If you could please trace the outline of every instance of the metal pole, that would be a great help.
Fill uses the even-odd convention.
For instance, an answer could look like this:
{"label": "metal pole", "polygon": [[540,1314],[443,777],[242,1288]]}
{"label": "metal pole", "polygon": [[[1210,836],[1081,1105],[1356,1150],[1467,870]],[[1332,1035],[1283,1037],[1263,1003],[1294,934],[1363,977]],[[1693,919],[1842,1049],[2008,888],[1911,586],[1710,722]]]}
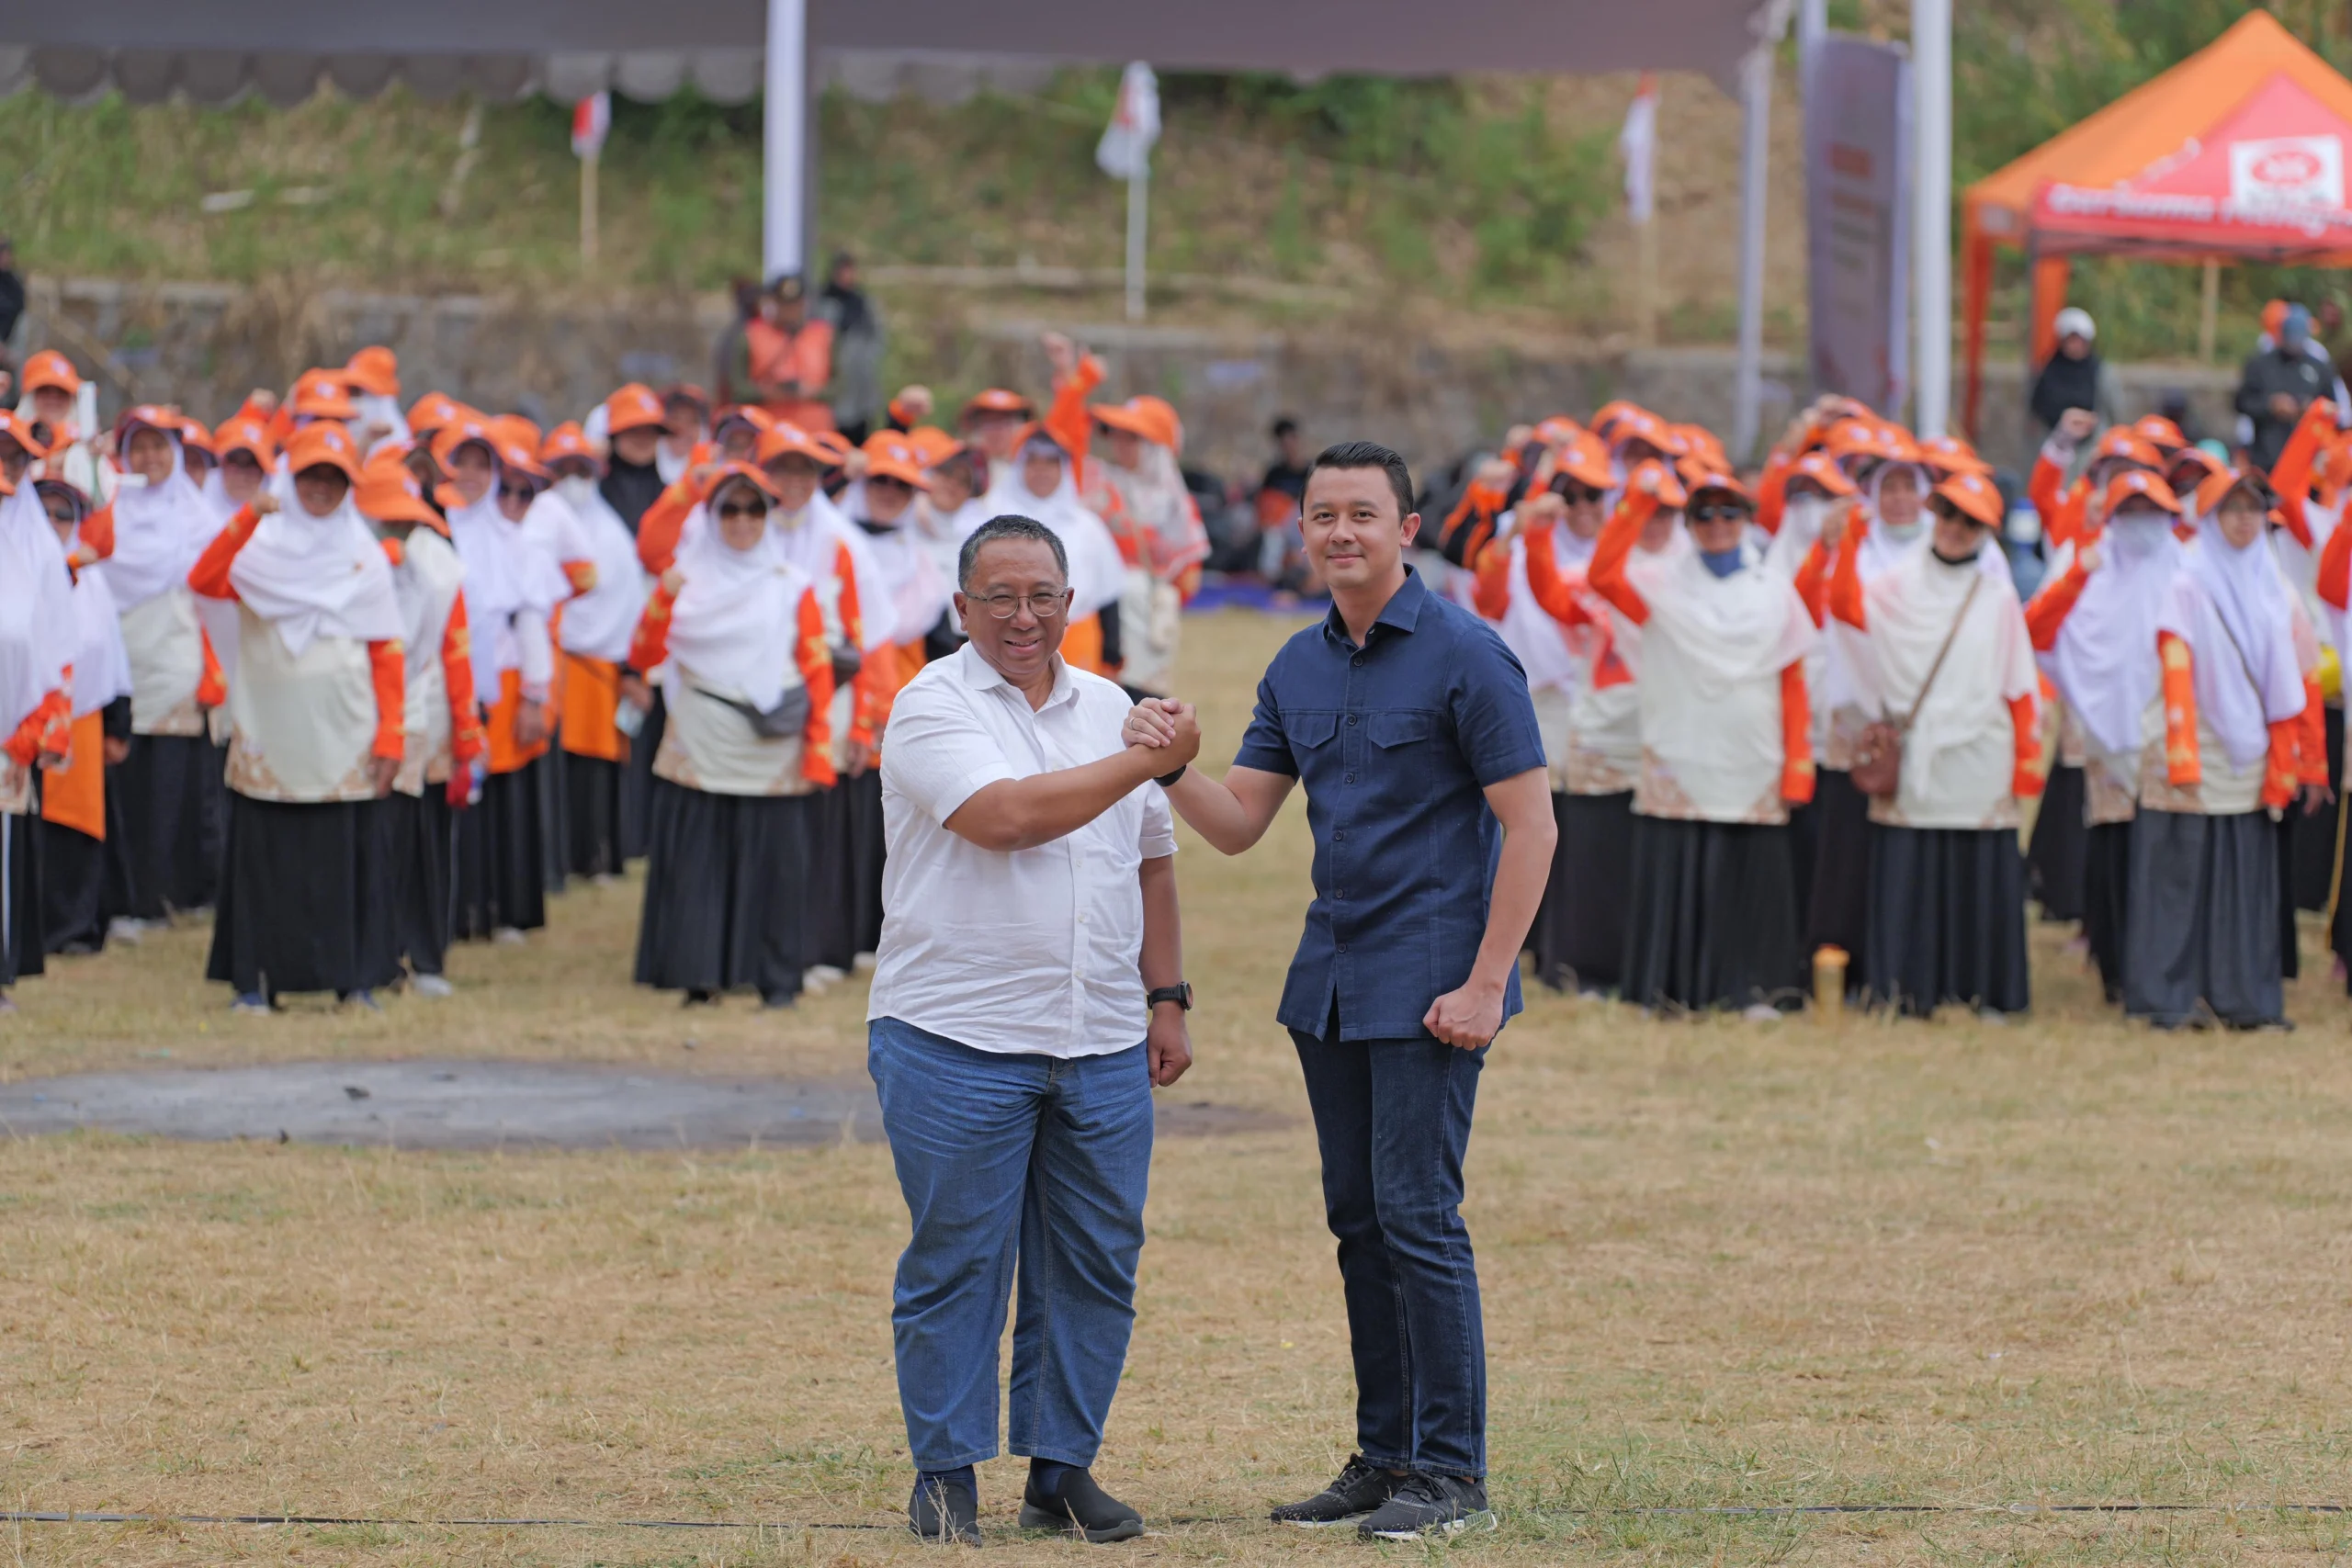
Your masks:
{"label": "metal pole", "polygon": [[1747,460],[1754,455],[1760,421],[1762,327],[1770,106],[1773,52],[1769,43],[1758,43],[1741,64],[1741,91],[1744,117],[1741,170],[1741,211],[1739,254],[1739,331],[1730,452],[1735,460]]}
{"label": "metal pole", "polygon": [[1811,71],[1817,48],[1826,36],[1827,29],[1827,0],[1799,0],[1797,14],[1797,32],[1801,93],[1809,98],[1811,91]]}
{"label": "metal pole", "polygon": [[807,71],[806,0],[767,0],[768,28],[764,74],[763,263],[765,277],[801,273],[805,268],[807,235]]}
{"label": "metal pole", "polygon": [[1944,434],[1949,420],[1951,343],[1951,0],[1913,0],[1911,41],[1916,117],[1914,189],[1914,288],[1917,321],[1916,430],[1923,437]]}
{"label": "metal pole", "polygon": [[1128,187],[1125,270],[1125,316],[1129,321],[1142,321],[1146,313],[1146,276],[1149,168],[1148,155],[1138,161],[1136,175],[1127,182]]}
{"label": "metal pole", "polygon": [[2208,257],[2203,264],[2199,344],[2199,362],[2211,364],[2216,351],[2218,324],[2218,297],[2220,264],[2217,258]]}
{"label": "metal pole", "polygon": [[580,250],[583,269],[593,266],[598,256],[598,184],[599,154],[592,154],[581,160],[580,220]]}

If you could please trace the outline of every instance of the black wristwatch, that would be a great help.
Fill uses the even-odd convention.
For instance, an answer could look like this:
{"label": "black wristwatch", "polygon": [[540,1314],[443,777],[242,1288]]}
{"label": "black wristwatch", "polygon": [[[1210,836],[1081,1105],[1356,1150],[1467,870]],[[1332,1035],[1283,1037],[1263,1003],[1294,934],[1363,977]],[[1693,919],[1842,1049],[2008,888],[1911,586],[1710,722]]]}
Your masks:
{"label": "black wristwatch", "polygon": [[1162,1002],[1173,1001],[1188,1013],[1193,1009],[1193,988],[1188,981],[1182,981],[1171,986],[1148,990],[1147,998],[1148,1009],[1154,1009]]}
{"label": "black wristwatch", "polygon": [[1154,782],[1164,789],[1171,787],[1184,776],[1189,764],[1184,764],[1167,774],[1157,777]]}

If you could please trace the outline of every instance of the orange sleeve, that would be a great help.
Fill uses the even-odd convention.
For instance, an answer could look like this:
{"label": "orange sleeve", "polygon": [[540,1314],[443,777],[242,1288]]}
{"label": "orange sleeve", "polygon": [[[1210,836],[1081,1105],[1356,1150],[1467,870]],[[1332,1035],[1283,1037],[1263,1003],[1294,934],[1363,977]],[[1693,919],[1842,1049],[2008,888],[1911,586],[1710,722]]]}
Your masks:
{"label": "orange sleeve", "polygon": [[2318,399],[2309,406],[2290,436],[2271,471],[2270,482],[2279,500],[2279,511],[2289,530],[2307,550],[2313,541],[2305,508],[2310,493],[2312,473],[2324,439],[2335,430],[2335,409],[2330,400]]}
{"label": "orange sleeve", "polygon": [[78,531],[78,543],[87,550],[89,558],[93,560],[106,559],[113,555],[115,547],[115,521],[111,502],[85,519]]}
{"label": "orange sleeve", "polygon": [[44,752],[59,757],[70,756],[71,741],[70,665],[64,672],[65,684],[47,694],[0,748],[21,767],[31,768]]}
{"label": "orange sleeve", "polygon": [[2008,705],[2013,727],[2015,761],[2011,793],[2021,799],[2041,795],[2046,780],[2041,766],[2040,712],[2034,693],[2011,699]]}
{"label": "orange sleeve", "polygon": [[1500,621],[1507,613],[1510,603],[1510,551],[1507,542],[1489,542],[1476,558],[1472,603],[1478,615],[1491,621]]}
{"label": "orange sleeve", "polygon": [[565,560],[560,565],[574,596],[588,593],[595,588],[598,579],[594,562],[586,559]]}
{"label": "orange sleeve", "polygon": [[488,741],[475,688],[469,627],[462,589],[453,603],[439,650],[452,723],[451,747],[453,760],[461,765],[486,752]]}
{"label": "orange sleeve", "polygon": [[2192,650],[2176,633],[2160,632],[2158,636],[2165,733],[2165,750],[2168,782],[2178,788],[2201,784],[2201,761],[2198,736],[2198,707],[2194,686]]}
{"label": "orange sleeve", "polygon": [[2300,784],[2323,787],[2329,785],[2329,760],[2326,744],[2323,698],[2316,678],[2304,679],[2305,706],[2295,720],[2296,735],[2297,780]]}
{"label": "orange sleeve", "polygon": [[700,499],[689,479],[683,478],[663,491],[641,515],[636,536],[637,550],[641,563],[650,573],[659,576],[673,563],[684,519]]}
{"label": "orange sleeve", "polygon": [[187,579],[193,592],[208,598],[234,600],[237,596],[228,574],[237,554],[250,539],[260,522],[260,515],[249,506],[242,508],[201,552]]}
{"label": "orange sleeve", "polygon": [[1858,629],[1866,629],[1866,600],[1859,569],[1859,551],[1868,526],[1859,509],[1849,513],[1828,584],[1826,596],[1828,612],[1845,624]]}
{"label": "orange sleeve", "polygon": [[831,755],[831,711],[835,692],[831,652],[825,637],[823,616],[813,588],[804,592],[799,611],[798,668],[810,698],[809,716],[804,735],[802,774],[809,782],[829,787],[838,780]]}
{"label": "orange sleeve", "polygon": [[198,706],[209,708],[225,705],[228,696],[224,671],[208,631],[199,628],[201,654],[201,673],[197,696]]}
{"label": "orange sleeve", "polygon": [[2088,581],[2089,572],[2079,557],[2060,578],[2042,586],[2027,605],[2024,613],[2032,645],[2039,653],[2052,650],[2064,622],[2080,597]]}
{"label": "orange sleeve", "polygon": [[1786,505],[1785,486],[1793,470],[1796,457],[1776,447],[1768,457],[1758,486],[1756,521],[1767,533],[1776,535],[1782,520]]}
{"label": "orange sleeve", "polygon": [[1648,616],[1647,604],[1627,578],[1625,570],[1632,549],[1658,505],[1657,496],[1628,490],[1600,536],[1587,572],[1587,585],[1637,625],[1645,624]]}
{"label": "orange sleeve", "polygon": [[1781,791],[1781,798],[1794,805],[1811,801],[1815,787],[1815,766],[1812,754],[1810,702],[1802,660],[1792,661],[1781,671],[1781,721],[1784,758]]}
{"label": "orange sleeve", "polygon": [[629,668],[640,672],[651,671],[664,663],[667,658],[667,640],[675,595],[666,584],[657,584],[650,597],[632,638],[628,660]]}
{"label": "orange sleeve", "polygon": [[2268,727],[2269,748],[2259,804],[2267,807],[2283,807],[2290,803],[2300,784],[2298,757],[2301,723],[2299,716],[2273,722]]}
{"label": "orange sleeve", "polygon": [[2339,521],[2321,552],[2315,590],[2324,602],[2340,611],[2347,608],[2347,600],[2352,600],[2352,516]]}
{"label": "orange sleeve", "polygon": [[1086,401],[1105,378],[1102,366],[1091,354],[1082,355],[1072,375],[1056,385],[1053,399],[1042,423],[1046,434],[1069,453],[1076,463],[1082,465],[1091,451],[1092,422]]}
{"label": "orange sleeve", "polygon": [[2030,475],[2027,491],[2029,501],[2042,520],[2045,536],[2051,537],[2053,544],[2065,542],[2056,537],[2062,508],[2063,468],[2045,455],[2038,455]]}
{"label": "orange sleeve", "polygon": [[877,725],[878,688],[884,683],[878,669],[870,668],[876,661],[865,649],[862,607],[858,596],[854,561],[845,544],[836,543],[834,570],[842,587],[837,601],[838,614],[849,646],[860,651],[862,660],[858,672],[852,678],[853,700],[850,739],[869,747],[874,744]]}
{"label": "orange sleeve", "polygon": [[1793,585],[1817,628],[1824,625],[1827,608],[1826,592],[1830,558],[1821,540],[1816,539],[1809,548],[1793,579]]}
{"label": "orange sleeve", "polygon": [[371,753],[378,758],[401,759],[404,753],[405,657],[400,639],[371,640],[368,645],[379,720]]}
{"label": "orange sleeve", "polygon": [[1577,594],[1575,581],[1560,572],[1557,565],[1555,543],[1551,530],[1545,527],[1528,534],[1525,538],[1525,564],[1530,589],[1539,606],[1555,619],[1568,626],[1584,624],[1592,618]]}
{"label": "orange sleeve", "polygon": [[[1442,523],[1436,542],[1440,551],[1457,555],[1464,561],[1475,561],[1495,532],[1496,519],[1508,502],[1506,491],[1482,482],[1473,482]],[[1457,547],[1453,542],[1458,538],[1462,541]]]}

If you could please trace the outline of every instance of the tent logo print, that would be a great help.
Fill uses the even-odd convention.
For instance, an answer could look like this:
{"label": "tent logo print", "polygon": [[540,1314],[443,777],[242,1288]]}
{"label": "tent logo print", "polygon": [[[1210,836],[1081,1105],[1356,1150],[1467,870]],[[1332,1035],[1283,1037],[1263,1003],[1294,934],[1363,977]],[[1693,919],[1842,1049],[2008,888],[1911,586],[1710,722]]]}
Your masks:
{"label": "tent logo print", "polygon": [[2230,143],[2231,203],[2244,209],[2343,209],[2346,202],[2342,141],[2332,135],[2267,138]]}

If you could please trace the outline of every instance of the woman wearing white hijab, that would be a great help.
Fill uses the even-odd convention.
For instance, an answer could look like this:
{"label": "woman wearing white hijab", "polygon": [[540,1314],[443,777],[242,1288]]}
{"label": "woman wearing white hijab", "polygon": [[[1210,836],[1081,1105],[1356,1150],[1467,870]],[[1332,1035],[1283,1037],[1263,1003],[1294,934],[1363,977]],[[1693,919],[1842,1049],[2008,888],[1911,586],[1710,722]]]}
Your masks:
{"label": "woman wearing white hijab", "polygon": [[167,410],[143,405],[126,412],[116,433],[123,476],[106,514],[93,521],[92,532],[112,528],[113,547],[99,568],[117,604],[132,677],[132,733],[128,755],[118,773],[125,828],[116,855],[129,883],[126,934],[213,902],[218,884],[226,807],[221,784],[225,757],[209,734],[205,707],[220,694],[207,689],[206,637],[187,574],[220,525],[220,514],[187,473],[177,416]]}
{"label": "woman wearing white hijab", "polygon": [[1171,688],[1181,641],[1184,584],[1194,581],[1194,570],[1209,554],[1208,537],[1179,465],[1183,428],[1170,405],[1147,394],[1120,404],[1092,406],[1091,416],[1107,434],[1102,453],[1085,460],[1090,483],[1099,483],[1121,515],[1136,558],[1126,565],[1120,611],[1121,682],[1132,694],[1166,695]]}
{"label": "woman wearing white hijab", "polygon": [[769,1007],[790,1007],[803,987],[808,844],[816,793],[833,779],[828,732],[833,665],[816,585],[787,559],[769,519],[779,499],[764,473],[730,462],[711,477],[706,525],[684,542],[644,611],[629,661],[661,684],[670,716],[654,765],[652,829],[636,968],[639,984],[684,991],[687,1003],[713,1003],[725,991],[749,987]]}
{"label": "woman wearing white hijab", "polygon": [[2123,974],[2125,1011],[2167,1028],[2195,1022],[2204,1010],[2232,1028],[2284,1023],[2278,852],[2274,815],[2289,807],[2300,788],[2324,789],[2324,754],[2307,757],[2304,716],[2311,694],[2293,633],[2290,592],[2266,541],[2271,493],[2261,474],[2243,470],[2211,480],[2199,494],[2198,532],[2184,550],[2156,619],[2163,691],[2143,751],[2139,811],[2132,829],[2132,917],[2125,932]]}
{"label": "woman wearing white hijab", "polygon": [[599,489],[599,462],[580,425],[568,423],[550,431],[538,456],[554,477],[553,488],[533,502],[534,514],[560,506],[570,517],[567,570],[576,595],[565,604],[557,633],[564,673],[560,746],[563,754],[567,867],[572,874],[600,879],[615,877],[623,869],[622,802],[631,742],[619,728],[621,684],[632,636],[650,588],[628,527]]}
{"label": "woman wearing white hijab", "polygon": [[40,974],[44,966],[40,840],[32,814],[37,803],[35,773],[63,762],[70,750],[71,667],[76,626],[66,560],[35,491],[29,466],[46,451],[21,415],[0,410],[0,1012],[15,1010],[7,992],[23,976]]}
{"label": "woman wearing white hijab", "polygon": [[2026,619],[2041,667],[2064,704],[2083,744],[2083,811],[2086,828],[2082,931],[2109,1002],[2122,1000],[2125,940],[2131,909],[2132,823],[2137,813],[2148,716],[2161,687],[2156,624],[2177,570],[2181,549],[2172,529],[2181,510],[2178,500],[2160,478],[2141,470],[2116,475],[2098,500],[2103,526],[2090,540],[2061,547],[2072,559],[2036,592]]}
{"label": "woman wearing white hijab", "polygon": [[401,618],[390,567],[378,540],[352,502],[360,467],[356,443],[340,424],[322,421],[288,439],[286,469],[206,547],[188,576],[197,593],[238,604],[237,676],[230,691],[228,846],[207,977],[232,985],[237,1011],[267,1012],[286,992],[322,991],[372,1008],[373,990],[399,976],[392,916],[396,892],[378,815],[404,756],[405,677]]}
{"label": "woman wearing white hijab", "polygon": [[1018,457],[989,491],[983,502],[990,516],[1009,514],[1030,518],[1050,528],[1062,541],[1069,559],[1073,599],[1061,657],[1074,666],[1115,679],[1122,653],[1119,604],[1125,592],[1126,565],[1116,542],[1103,521],[1080,502],[1066,452],[1041,426],[1029,429],[1017,448]]}
{"label": "woman wearing white hijab", "polygon": [[[1643,757],[1635,795],[1623,996],[1642,1007],[1702,1010],[1732,1005],[1761,1018],[1801,992],[1804,981],[1788,832],[1789,807],[1810,797],[1814,773],[1804,661],[1818,633],[1790,580],[1763,570],[1745,534],[1754,509],[1744,489],[1730,476],[1705,475],[1691,482],[1678,543],[1658,554],[1634,554],[1649,507],[1623,504],[1602,533],[1589,570],[1589,586],[1643,628],[1638,689]],[[1627,479],[1628,493],[1670,506],[1680,489],[1660,465],[1643,463]]]}
{"label": "woman wearing white hijab", "polygon": [[[77,638],[71,655],[71,745],[64,761],[42,777],[40,829],[46,951],[54,953],[91,953],[104,947],[110,915],[107,847],[110,836],[119,836],[120,799],[114,774],[127,749],[130,733],[131,682],[119,617],[103,575],[84,566],[74,571],[72,596]],[[41,479],[37,490],[71,568],[92,553],[79,536],[91,506],[87,495],[64,479]]]}
{"label": "woman wearing white hijab", "polygon": [[1978,558],[2004,514],[1998,490],[1979,473],[1956,473],[1935,487],[1927,502],[1934,520],[1929,537],[1864,585],[1859,570],[1867,522],[1850,522],[1827,592],[1832,614],[1860,636],[1849,645],[1850,678],[1866,716],[1902,732],[1894,792],[1869,795],[1868,919],[1862,983],[1871,1000],[1923,1018],[1945,1002],[1962,1003],[1990,1018],[2022,1012],[2030,1004],[2023,858],[2018,845],[2019,799],[2040,793],[2038,677],[2021,607],[2009,581],[1984,571]]}

